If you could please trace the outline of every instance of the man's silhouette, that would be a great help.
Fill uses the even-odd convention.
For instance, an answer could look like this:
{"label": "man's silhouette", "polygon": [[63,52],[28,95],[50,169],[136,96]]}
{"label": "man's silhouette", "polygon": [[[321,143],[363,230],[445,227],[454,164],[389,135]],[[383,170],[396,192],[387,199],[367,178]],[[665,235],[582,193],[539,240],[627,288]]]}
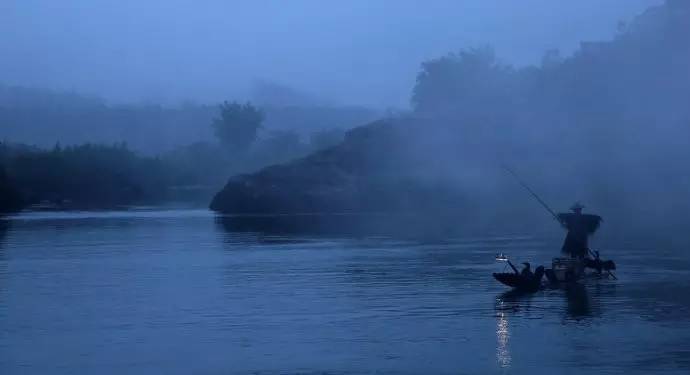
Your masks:
{"label": "man's silhouette", "polygon": [[601,216],[588,214],[582,214],[583,205],[578,202],[571,207],[572,213],[561,213],[557,215],[559,221],[564,228],[568,231],[562,247],[562,252],[568,254],[573,258],[584,259],[587,255],[589,250],[588,243],[588,237],[597,230],[602,220]]}

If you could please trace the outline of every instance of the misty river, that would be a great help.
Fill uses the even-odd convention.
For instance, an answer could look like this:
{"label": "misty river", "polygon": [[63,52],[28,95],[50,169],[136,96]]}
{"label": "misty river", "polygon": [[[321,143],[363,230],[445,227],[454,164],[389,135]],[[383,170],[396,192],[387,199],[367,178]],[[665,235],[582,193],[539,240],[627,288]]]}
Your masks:
{"label": "misty river", "polygon": [[494,373],[603,373],[607,374],[688,373],[690,366],[690,260],[687,254],[657,249],[602,249],[602,255],[617,260],[619,280],[596,279],[566,290],[545,290],[529,296],[513,296],[490,276],[504,267],[493,259],[498,251],[535,264],[547,264],[558,252],[558,242],[525,236],[458,237],[439,241],[398,239],[381,236],[348,236],[265,232],[230,224],[205,210],[141,210],[114,212],[26,212],[0,221],[0,374],[217,374],[240,373],[276,374],[425,373],[471,374]]}

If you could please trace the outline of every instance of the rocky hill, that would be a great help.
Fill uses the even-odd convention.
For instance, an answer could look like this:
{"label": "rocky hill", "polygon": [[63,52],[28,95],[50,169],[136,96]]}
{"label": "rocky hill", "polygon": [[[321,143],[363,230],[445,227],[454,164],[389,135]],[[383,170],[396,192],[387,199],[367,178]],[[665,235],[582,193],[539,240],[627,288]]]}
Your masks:
{"label": "rocky hill", "polygon": [[297,213],[354,213],[407,212],[430,208],[438,204],[441,197],[451,205],[461,203],[459,195],[439,185],[418,181],[409,174],[409,155],[405,152],[404,121],[383,120],[351,130],[342,143],[334,147],[320,151],[290,163],[268,167],[257,173],[233,177],[221,192],[216,195],[211,204],[213,210],[225,213],[266,214]]}

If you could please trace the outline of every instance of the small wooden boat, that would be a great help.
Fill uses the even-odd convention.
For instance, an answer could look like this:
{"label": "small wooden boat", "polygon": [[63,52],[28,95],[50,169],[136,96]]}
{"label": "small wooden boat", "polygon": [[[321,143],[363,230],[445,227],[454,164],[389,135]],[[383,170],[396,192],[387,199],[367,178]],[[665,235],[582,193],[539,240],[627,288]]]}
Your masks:
{"label": "small wooden boat", "polygon": [[611,260],[602,260],[598,258],[591,259],[589,258],[584,258],[584,267],[589,268],[596,270],[600,273],[603,271],[607,271],[607,272],[611,271],[616,270],[616,264]]}
{"label": "small wooden boat", "polygon": [[616,277],[610,272],[616,269],[616,266],[614,262],[609,260],[603,261],[597,258],[593,259],[586,258],[582,259],[572,258],[553,258],[552,263],[552,268],[546,269],[545,274],[550,283],[555,285],[563,283],[567,283],[576,282],[585,276],[585,268],[595,269],[599,275],[602,270],[607,272],[608,275],[614,278]]}
{"label": "small wooden boat", "polygon": [[545,274],[550,283],[554,284],[563,283],[574,282],[582,278],[584,274],[584,264],[582,261],[575,258],[552,258],[552,268],[546,270]]}
{"label": "small wooden boat", "polygon": [[508,262],[515,272],[511,273],[493,273],[494,278],[501,283],[517,290],[529,292],[535,292],[541,288],[541,281],[545,272],[544,267],[542,266],[537,267],[531,276],[526,276],[519,273],[512,263],[508,259]]}

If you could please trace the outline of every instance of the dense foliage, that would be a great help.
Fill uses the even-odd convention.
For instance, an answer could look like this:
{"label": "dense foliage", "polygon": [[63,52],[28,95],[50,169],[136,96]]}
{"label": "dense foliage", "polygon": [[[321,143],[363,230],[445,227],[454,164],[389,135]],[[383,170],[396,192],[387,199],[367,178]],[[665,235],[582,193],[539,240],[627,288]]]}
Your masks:
{"label": "dense foliage", "polygon": [[9,176],[28,204],[48,203],[81,208],[99,208],[138,203],[159,201],[165,199],[165,188],[170,182],[170,171],[159,159],[137,156],[123,144],[110,146],[86,144],[79,146],[62,147],[58,146],[51,150],[15,146],[2,144],[3,163],[7,166]]}
{"label": "dense foliage", "polygon": [[13,212],[21,209],[24,203],[21,195],[7,175],[4,169],[4,167],[0,166],[0,213],[4,213]]}

